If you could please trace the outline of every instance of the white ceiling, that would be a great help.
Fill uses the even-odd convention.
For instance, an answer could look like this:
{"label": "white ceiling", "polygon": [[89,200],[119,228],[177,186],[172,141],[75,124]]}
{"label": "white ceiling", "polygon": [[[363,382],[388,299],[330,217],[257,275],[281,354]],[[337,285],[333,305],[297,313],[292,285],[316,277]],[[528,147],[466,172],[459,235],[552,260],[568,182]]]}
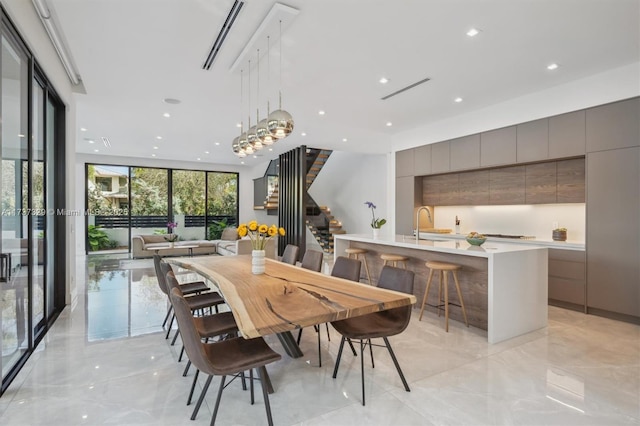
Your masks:
{"label": "white ceiling", "polygon": [[[295,133],[273,146],[273,152],[260,151],[261,158],[245,158],[246,165],[257,164],[301,144],[334,150],[382,153],[391,151],[391,134],[638,61],[640,57],[639,0],[289,0],[284,3],[300,11],[282,36],[283,107],[295,117]],[[77,152],[136,157],[157,158],[239,165],[240,160],[231,153],[231,140],[240,133],[235,124],[250,114],[247,102],[247,74],[245,70],[245,107],[240,109],[240,74],[231,72],[231,66],[275,2],[271,0],[247,0],[209,72],[201,68],[234,0],[47,0],[58,19],[87,93],[77,95]],[[277,103],[279,49],[277,44],[271,46],[270,100],[273,111]],[[267,61],[261,60],[261,115],[266,114]],[[427,77],[432,80],[383,102],[380,98]],[[256,69],[252,69],[252,121],[255,125]],[[166,97],[181,99],[179,106],[162,103]],[[473,26],[482,32],[472,39],[465,34]],[[112,148],[105,148],[99,140],[103,135],[110,139]],[[561,66],[553,72],[545,68],[553,61]],[[377,82],[383,75],[391,80],[385,86]],[[459,96],[465,99],[459,103],[452,101]],[[91,145],[84,138],[97,140]]]}

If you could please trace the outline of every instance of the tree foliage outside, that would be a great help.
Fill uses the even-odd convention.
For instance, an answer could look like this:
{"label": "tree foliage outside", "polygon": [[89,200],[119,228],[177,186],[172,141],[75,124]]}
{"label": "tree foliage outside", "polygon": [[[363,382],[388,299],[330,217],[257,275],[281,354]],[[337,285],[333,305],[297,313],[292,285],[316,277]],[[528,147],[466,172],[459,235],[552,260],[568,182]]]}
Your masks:
{"label": "tree foliage outside", "polygon": [[196,216],[204,216],[205,212],[205,179],[206,173],[201,171],[179,170],[174,170],[172,174],[173,213]]}
{"label": "tree foliage outside", "polygon": [[208,200],[207,213],[210,215],[220,215],[237,216],[237,195],[238,175],[233,173],[208,172]]}

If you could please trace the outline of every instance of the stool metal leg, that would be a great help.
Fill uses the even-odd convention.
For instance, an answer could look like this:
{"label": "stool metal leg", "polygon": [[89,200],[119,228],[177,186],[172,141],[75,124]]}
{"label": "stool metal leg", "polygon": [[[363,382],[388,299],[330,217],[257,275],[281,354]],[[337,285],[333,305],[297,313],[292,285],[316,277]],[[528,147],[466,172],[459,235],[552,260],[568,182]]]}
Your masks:
{"label": "stool metal leg", "polygon": [[444,295],[445,301],[444,299],[445,309],[445,331],[448,332],[449,307],[448,292],[448,275],[445,270],[445,272],[443,272],[444,278]]}
{"label": "stool metal leg", "polygon": [[457,271],[452,271],[453,276],[458,296],[459,299],[466,326],[469,327],[466,311],[464,303],[459,284],[457,276]]}
{"label": "stool metal leg", "polygon": [[428,294],[432,280],[433,274],[433,269],[429,269],[429,273],[427,281],[426,288],[423,298],[422,304],[420,312],[419,321],[421,321],[425,307],[428,295]]}

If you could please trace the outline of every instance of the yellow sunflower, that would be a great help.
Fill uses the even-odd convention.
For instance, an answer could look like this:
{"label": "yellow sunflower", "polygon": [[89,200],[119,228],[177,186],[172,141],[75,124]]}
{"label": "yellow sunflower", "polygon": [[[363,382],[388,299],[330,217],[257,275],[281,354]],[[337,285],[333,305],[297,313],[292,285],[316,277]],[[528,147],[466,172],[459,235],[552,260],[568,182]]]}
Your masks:
{"label": "yellow sunflower", "polygon": [[280,227],[278,231],[280,236],[285,236],[286,233],[284,228],[282,227]]}
{"label": "yellow sunflower", "polygon": [[267,233],[268,227],[266,224],[262,224],[260,225],[259,226],[258,231],[262,234]]}
{"label": "yellow sunflower", "polygon": [[256,231],[258,229],[258,225],[257,221],[253,220],[251,221],[250,221],[248,225],[248,229],[251,231]]}
{"label": "yellow sunflower", "polygon": [[241,224],[238,229],[238,235],[241,237],[243,237],[247,235],[248,231],[247,227],[245,224]]}
{"label": "yellow sunflower", "polygon": [[269,237],[273,237],[277,235],[278,231],[278,228],[274,225],[272,225],[268,230],[267,232]]}

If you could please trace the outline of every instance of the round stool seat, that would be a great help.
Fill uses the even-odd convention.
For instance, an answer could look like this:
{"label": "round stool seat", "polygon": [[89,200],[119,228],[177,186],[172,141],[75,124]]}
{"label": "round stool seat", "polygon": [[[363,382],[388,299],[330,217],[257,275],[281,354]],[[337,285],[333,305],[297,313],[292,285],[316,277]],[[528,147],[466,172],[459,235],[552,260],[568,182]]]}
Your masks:
{"label": "round stool seat", "polygon": [[402,262],[402,265],[405,270],[406,268],[406,262],[410,259],[406,256],[398,255],[394,254],[382,253],[379,257],[384,261],[383,265],[391,264],[391,266],[397,267],[397,262]]}
{"label": "round stool seat", "polygon": [[366,249],[356,248],[346,248],[345,251],[345,253],[350,254],[364,254],[368,252]]}
{"label": "round stool seat", "polygon": [[408,260],[408,257],[400,255],[390,254],[381,254],[380,257],[382,260],[389,261],[404,261]]}
{"label": "round stool seat", "polygon": [[436,270],[451,271],[455,271],[461,269],[460,265],[446,263],[442,262],[434,261],[429,261],[424,264],[428,267],[428,268]]}

